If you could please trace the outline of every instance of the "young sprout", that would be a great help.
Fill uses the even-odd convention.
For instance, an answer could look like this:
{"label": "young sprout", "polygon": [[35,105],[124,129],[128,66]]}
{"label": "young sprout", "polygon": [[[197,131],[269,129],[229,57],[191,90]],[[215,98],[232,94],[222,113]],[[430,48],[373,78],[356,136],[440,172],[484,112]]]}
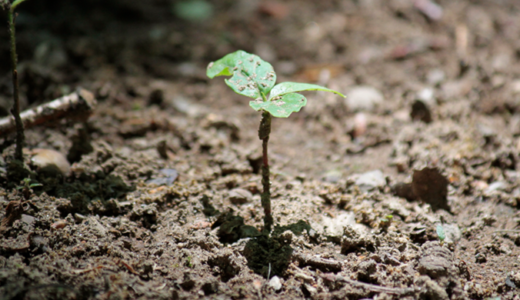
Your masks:
{"label": "young sprout", "polygon": [[262,117],[258,131],[262,144],[263,155],[262,160],[262,178],[263,192],[261,196],[261,200],[264,211],[264,231],[270,232],[273,224],[271,209],[268,152],[268,142],[271,129],[271,117],[288,118],[293,112],[297,112],[306,105],[307,99],[297,92],[317,90],[331,92],[346,97],[341,93],[318,85],[305,83],[287,82],[276,84],[276,74],[271,64],[264,61],[256,55],[239,50],[209,64],[207,68],[207,77],[212,78],[219,76],[231,76],[231,79],[225,79],[226,84],[236,93],[254,99],[248,103],[253,109],[262,113]]}
{"label": "young sprout", "polygon": [[436,226],[436,232],[441,243],[441,245],[444,241],[446,237],[444,229],[441,223]]}

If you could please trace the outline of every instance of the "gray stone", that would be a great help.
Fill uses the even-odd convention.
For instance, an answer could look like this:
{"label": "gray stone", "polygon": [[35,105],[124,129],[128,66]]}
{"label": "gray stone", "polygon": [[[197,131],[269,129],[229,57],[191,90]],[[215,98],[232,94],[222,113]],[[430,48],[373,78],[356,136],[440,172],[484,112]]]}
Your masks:
{"label": "gray stone", "polygon": [[358,86],[353,88],[348,92],[346,96],[345,103],[349,110],[354,111],[372,111],[379,105],[383,102],[384,98],[382,94],[376,89],[372,87],[366,86]]}
{"label": "gray stone", "polygon": [[277,276],[273,276],[269,281],[268,285],[274,289],[275,291],[279,291],[282,287],[282,284],[280,278]]}
{"label": "gray stone", "polygon": [[381,171],[379,170],[375,170],[360,175],[355,181],[355,185],[359,187],[361,191],[370,191],[375,189],[384,187],[386,185],[386,181],[385,177]]}
{"label": "gray stone", "polygon": [[241,188],[237,188],[230,191],[229,196],[231,203],[236,204],[244,204],[250,202],[251,202],[253,196],[252,193],[247,190]]}
{"label": "gray stone", "polygon": [[430,278],[435,279],[441,276],[447,275],[449,269],[452,265],[453,261],[453,256],[452,252],[448,249],[442,246],[437,242],[426,242],[421,248],[423,254],[419,261],[417,268],[420,274],[424,275],[428,275]]}
{"label": "gray stone", "polygon": [[506,183],[502,181],[495,181],[488,186],[484,192],[486,194],[490,194],[496,191],[502,191],[508,188],[507,183]]}
{"label": "gray stone", "polygon": [[345,231],[345,227],[349,227],[354,231],[356,235],[364,235],[369,231],[365,225],[359,224],[356,222],[354,212],[345,212],[337,215],[336,217],[332,218],[325,216],[322,217],[322,222],[319,224],[312,224],[312,227],[316,229],[319,232],[323,232],[323,235],[331,238],[340,240]]}
{"label": "gray stone", "polygon": [[90,223],[90,227],[95,235],[100,238],[105,237],[106,237],[107,233],[107,229],[98,221],[97,217],[96,217],[93,216],[88,218],[88,222]]}
{"label": "gray stone", "polygon": [[42,172],[48,174],[55,174],[68,175],[70,172],[70,164],[67,160],[64,155],[59,152],[55,150],[49,149],[33,149],[32,152],[33,155],[31,159],[32,164],[37,167],[39,172]]}
{"label": "gray stone", "polygon": [[461,232],[457,224],[442,224],[445,234],[445,242],[450,243],[456,242],[461,239]]}

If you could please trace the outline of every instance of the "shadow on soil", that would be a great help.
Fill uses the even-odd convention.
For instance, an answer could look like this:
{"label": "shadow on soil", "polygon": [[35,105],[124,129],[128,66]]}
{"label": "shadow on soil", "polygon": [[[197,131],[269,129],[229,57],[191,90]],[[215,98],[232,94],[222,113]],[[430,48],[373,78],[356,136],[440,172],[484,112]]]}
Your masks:
{"label": "shadow on soil", "polygon": [[[242,217],[234,215],[233,209],[226,212],[222,213],[212,226],[213,229],[219,227],[217,234],[221,243],[233,243],[242,238],[251,238],[246,244],[244,250],[244,255],[248,262],[248,267],[258,274],[264,277],[269,278],[276,275],[280,276],[283,275],[288,266],[293,253],[293,249],[290,245],[292,241],[292,235],[301,235],[305,231],[309,232],[311,228],[309,224],[302,220],[296,223],[283,226],[276,226],[270,237],[260,232],[254,226],[245,225]],[[205,204],[205,209],[209,210],[209,206]],[[286,234],[287,230],[293,234]]]}

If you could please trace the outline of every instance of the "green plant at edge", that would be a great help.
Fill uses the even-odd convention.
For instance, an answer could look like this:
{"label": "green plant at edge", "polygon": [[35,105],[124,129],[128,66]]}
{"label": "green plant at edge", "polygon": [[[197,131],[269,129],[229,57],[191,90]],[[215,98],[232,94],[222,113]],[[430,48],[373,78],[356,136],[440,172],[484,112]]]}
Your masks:
{"label": "green plant at edge", "polygon": [[23,184],[16,187],[17,190],[21,190],[24,197],[27,201],[31,196],[33,192],[32,189],[32,188],[36,187],[43,186],[42,184],[38,183],[31,183],[31,178],[24,178],[22,182],[23,182]]}
{"label": "green plant at edge", "polygon": [[441,243],[441,245],[444,241],[446,237],[444,228],[443,228],[442,224],[438,224],[436,227],[436,232],[438,236]]}
{"label": "green plant at edge", "polygon": [[297,112],[306,105],[307,99],[297,92],[310,91],[325,91],[334,93],[344,97],[341,93],[318,85],[312,84],[292,82],[284,82],[276,85],[276,74],[271,64],[262,60],[259,56],[239,50],[225,56],[218,60],[209,64],[207,68],[207,77],[212,78],[219,76],[232,76],[224,81],[235,93],[254,99],[248,103],[253,109],[262,113],[262,117],[259,128],[259,138],[262,142],[263,155],[262,160],[262,179],[263,191],[261,197],[261,203],[264,210],[264,231],[270,232],[273,224],[273,219],[271,211],[271,204],[268,157],[268,142],[271,129],[271,117],[288,118],[293,112]]}
{"label": "green plant at edge", "polygon": [[26,0],[16,0],[10,4],[8,0],[4,0],[2,3],[3,8],[7,11],[8,17],[8,27],[10,35],[10,47],[12,71],[13,96],[14,102],[11,111],[15,120],[16,128],[16,140],[15,159],[23,162],[23,146],[25,138],[24,131],[24,126],[20,116],[20,110],[19,91],[17,67],[16,39],[15,36],[15,8]]}

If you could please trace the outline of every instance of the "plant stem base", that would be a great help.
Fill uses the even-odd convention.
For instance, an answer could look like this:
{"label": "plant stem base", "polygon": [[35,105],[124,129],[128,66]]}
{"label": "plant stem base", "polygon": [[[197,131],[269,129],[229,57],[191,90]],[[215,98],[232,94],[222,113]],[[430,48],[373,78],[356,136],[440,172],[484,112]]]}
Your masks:
{"label": "plant stem base", "polygon": [[270,179],[269,178],[270,172],[269,168],[268,155],[268,142],[271,129],[271,115],[267,112],[262,113],[262,118],[259,129],[259,137],[262,141],[263,158],[262,173],[262,180],[263,192],[261,196],[261,203],[264,210],[264,232],[270,232],[273,224],[273,219],[271,209]]}

